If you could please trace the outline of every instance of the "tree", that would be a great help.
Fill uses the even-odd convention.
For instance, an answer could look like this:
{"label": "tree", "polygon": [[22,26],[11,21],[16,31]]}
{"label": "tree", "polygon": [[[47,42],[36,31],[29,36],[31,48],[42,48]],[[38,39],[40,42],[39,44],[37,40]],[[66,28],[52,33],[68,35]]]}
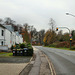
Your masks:
{"label": "tree", "polygon": [[69,41],[70,40],[69,33],[64,33],[63,37],[64,41]]}
{"label": "tree", "polygon": [[52,31],[54,30],[55,26],[55,21],[51,18],[50,17],[49,26],[50,26]]}
{"label": "tree", "polygon": [[43,39],[45,34],[45,30],[43,29],[38,32],[39,36],[39,43],[42,44],[43,44]]}
{"label": "tree", "polygon": [[0,17],[0,24],[3,24],[3,21]]}
{"label": "tree", "polygon": [[71,32],[73,40],[75,40],[75,30],[71,30],[73,31]]}
{"label": "tree", "polygon": [[21,24],[17,24],[16,26],[15,24],[15,30],[17,30],[21,35],[23,28],[23,26]]}
{"label": "tree", "polygon": [[24,26],[22,33],[21,33],[23,37],[23,41],[27,42],[28,44],[30,41],[28,30],[28,24],[26,23],[22,26]]}
{"label": "tree", "polygon": [[43,41],[45,45],[49,45],[55,42],[56,40],[56,35],[55,31],[49,30],[45,33],[45,35]]}
{"label": "tree", "polygon": [[4,24],[9,25],[15,25],[15,21],[8,17],[6,18],[5,19]]}
{"label": "tree", "polygon": [[60,30],[57,35],[57,40],[61,42],[64,40],[63,37],[62,30]]}

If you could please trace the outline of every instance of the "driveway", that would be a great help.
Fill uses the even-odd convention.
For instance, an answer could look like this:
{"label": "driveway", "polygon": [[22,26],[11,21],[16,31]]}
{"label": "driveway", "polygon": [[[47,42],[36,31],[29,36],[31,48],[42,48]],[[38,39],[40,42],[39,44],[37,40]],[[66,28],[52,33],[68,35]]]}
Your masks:
{"label": "driveway", "polygon": [[31,57],[4,57],[6,58],[2,57],[0,59],[0,75],[19,75],[19,74],[25,67],[28,63],[30,61]]}

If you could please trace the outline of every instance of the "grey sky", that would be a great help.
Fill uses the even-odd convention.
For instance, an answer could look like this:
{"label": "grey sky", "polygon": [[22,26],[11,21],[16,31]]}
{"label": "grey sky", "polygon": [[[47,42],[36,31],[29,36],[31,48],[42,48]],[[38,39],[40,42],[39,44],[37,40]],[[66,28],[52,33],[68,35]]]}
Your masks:
{"label": "grey sky", "polygon": [[65,26],[71,29],[75,29],[75,17],[69,16],[71,15],[67,15],[64,13],[68,12],[75,15],[75,0],[0,0],[0,18],[4,19],[5,17],[9,17],[14,20],[18,23],[22,24],[24,23],[28,23],[30,25],[35,25],[33,26],[37,28],[37,30],[43,29],[47,29],[45,30],[49,29],[48,22],[49,24],[49,19],[52,18],[56,21],[56,25],[59,26]]}

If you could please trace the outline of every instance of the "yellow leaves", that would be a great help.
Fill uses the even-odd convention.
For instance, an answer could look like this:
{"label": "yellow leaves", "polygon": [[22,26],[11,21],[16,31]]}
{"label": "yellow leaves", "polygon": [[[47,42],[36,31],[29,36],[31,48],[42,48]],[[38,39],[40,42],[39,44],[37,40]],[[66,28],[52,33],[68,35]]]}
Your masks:
{"label": "yellow leaves", "polygon": [[48,30],[45,35],[43,41],[44,43],[49,44],[53,43],[55,41],[55,37],[56,35],[55,31]]}
{"label": "yellow leaves", "polygon": [[15,47],[16,47],[16,45],[12,46]]}

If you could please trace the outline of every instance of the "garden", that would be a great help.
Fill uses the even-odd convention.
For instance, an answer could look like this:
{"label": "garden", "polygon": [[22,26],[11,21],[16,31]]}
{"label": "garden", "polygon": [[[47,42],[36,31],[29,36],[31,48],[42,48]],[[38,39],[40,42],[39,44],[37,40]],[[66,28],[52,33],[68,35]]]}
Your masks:
{"label": "garden", "polygon": [[31,43],[24,43],[20,44],[12,45],[11,50],[12,51],[4,52],[0,52],[0,57],[7,57],[20,56],[33,56],[33,49]]}
{"label": "garden", "polygon": [[31,43],[24,43],[20,44],[17,44],[11,47],[12,53],[13,51],[13,56],[32,56],[33,54],[33,49]]}

